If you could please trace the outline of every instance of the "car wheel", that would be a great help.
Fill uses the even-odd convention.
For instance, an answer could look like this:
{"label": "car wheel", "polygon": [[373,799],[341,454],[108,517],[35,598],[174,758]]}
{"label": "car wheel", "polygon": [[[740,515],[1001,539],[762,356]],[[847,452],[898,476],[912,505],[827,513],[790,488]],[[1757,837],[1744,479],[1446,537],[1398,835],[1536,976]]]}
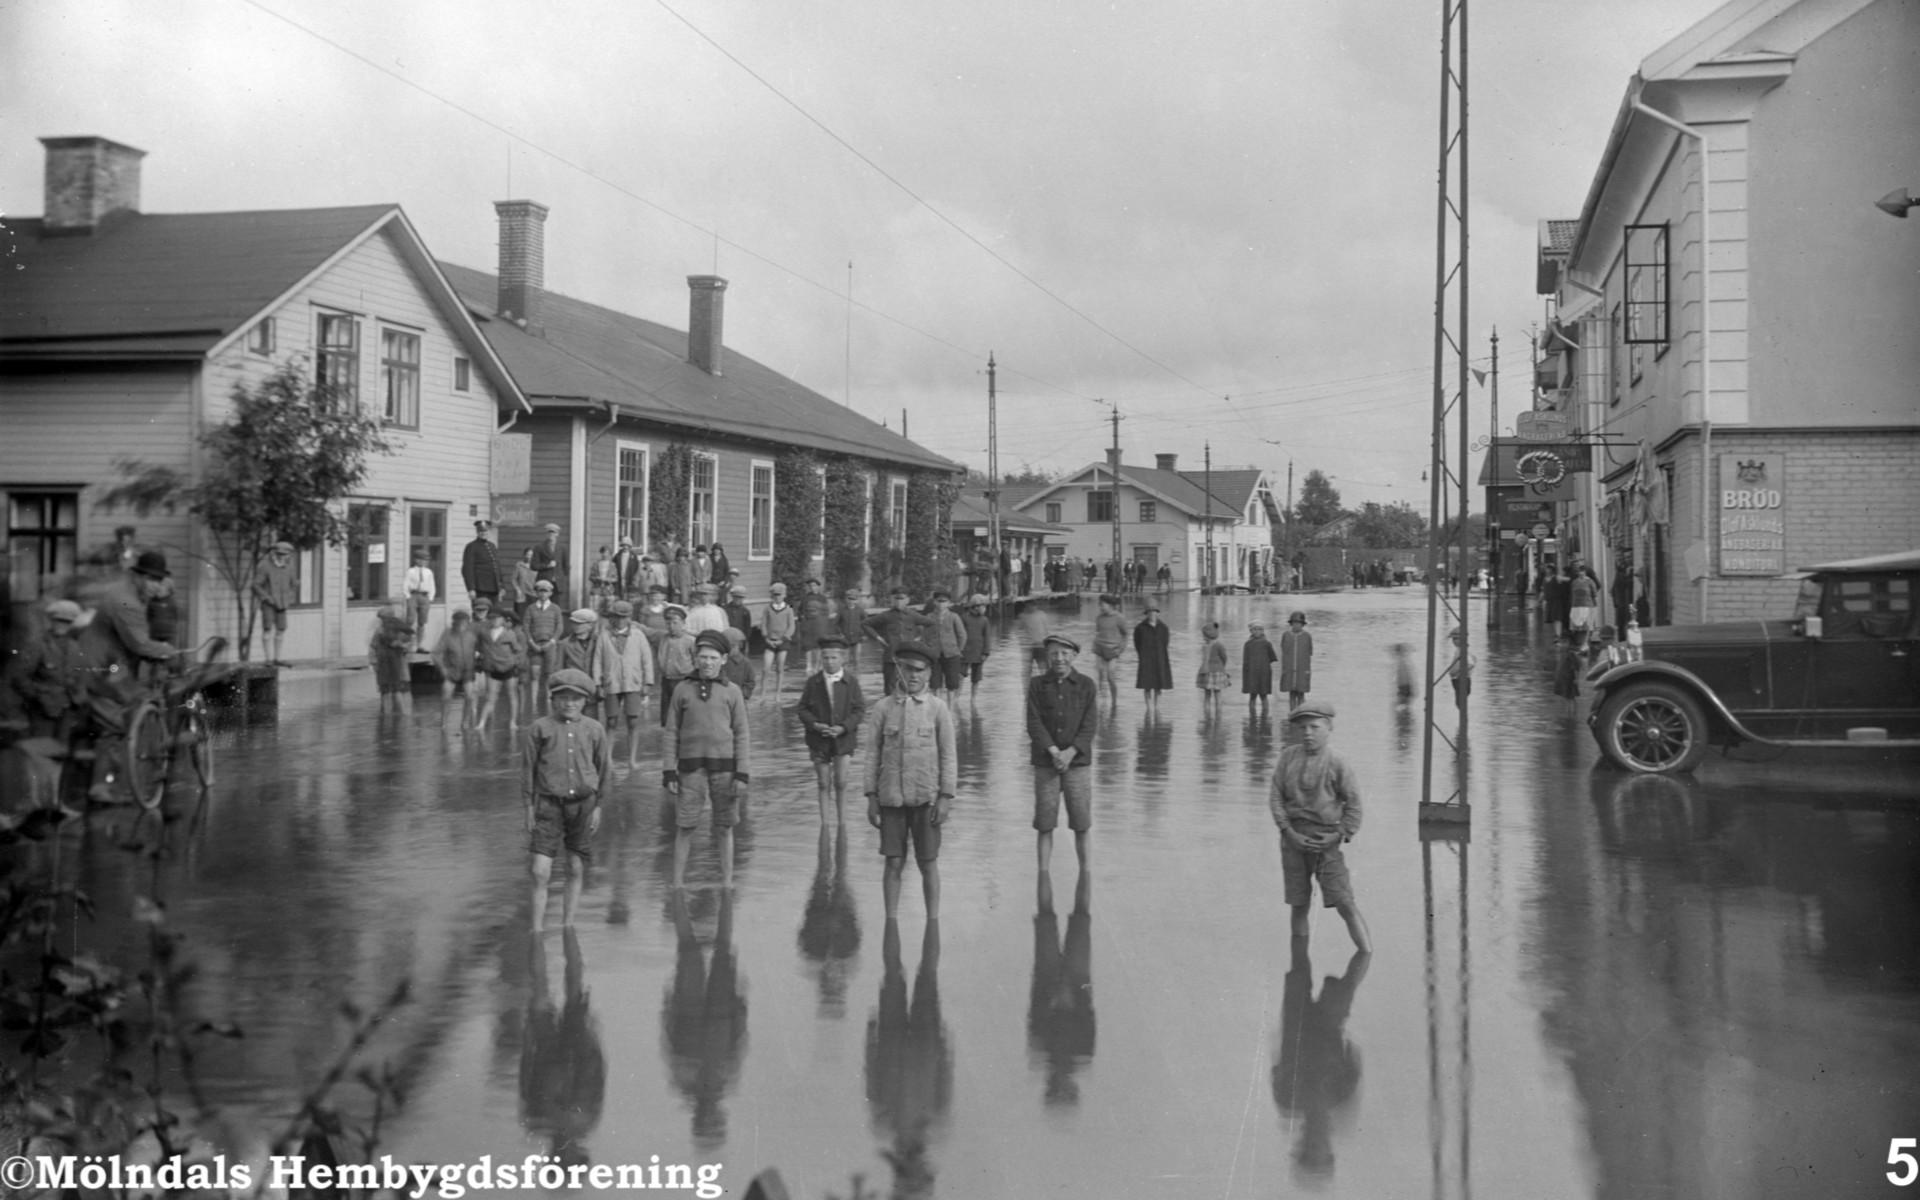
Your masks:
{"label": "car wheel", "polygon": [[1682,689],[1663,683],[1640,683],[1623,688],[1607,699],[1602,707],[1598,729],[1602,748],[1610,760],[1630,771],[1645,774],[1664,774],[1691,771],[1706,752],[1708,728],[1705,715],[1697,701]]}

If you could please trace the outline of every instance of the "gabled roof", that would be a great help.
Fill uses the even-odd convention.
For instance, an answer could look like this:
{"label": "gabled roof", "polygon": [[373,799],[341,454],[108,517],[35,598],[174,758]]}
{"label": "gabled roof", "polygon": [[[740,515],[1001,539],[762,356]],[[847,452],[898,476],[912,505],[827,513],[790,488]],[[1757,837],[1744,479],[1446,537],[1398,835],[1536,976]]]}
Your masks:
{"label": "gabled roof", "polygon": [[686,332],[549,291],[541,292],[537,319],[532,329],[495,317],[498,289],[495,275],[444,262],[439,266],[478,319],[523,391],[535,402],[613,405],[624,415],[705,435],[804,447],[916,467],[958,472],[962,467],[728,347],[720,376],[713,375],[688,361]]}
{"label": "gabled roof", "polygon": [[112,213],[91,233],[47,235],[38,218],[5,220],[10,253],[7,271],[0,273],[0,353],[9,358],[72,361],[103,360],[199,359],[216,352],[265,312],[370,237],[387,232],[496,388],[502,407],[521,407],[523,400],[397,205],[193,214]]}
{"label": "gabled roof", "polygon": [[[999,512],[1002,532],[1066,535],[1072,531],[1066,526],[1042,520],[1018,511],[1006,502],[1005,493],[1015,486],[1033,490],[1040,485],[1004,485],[1002,489],[1002,501]],[[954,501],[950,521],[950,526],[987,526],[990,520],[989,504],[981,487],[970,485],[960,492]]]}
{"label": "gabled roof", "polygon": [[1536,295],[1551,295],[1558,290],[1560,272],[1568,262],[1578,234],[1581,221],[1577,219],[1543,219],[1538,222],[1538,238],[1536,264]]}
{"label": "gabled roof", "polygon": [[[1217,494],[1211,497],[1199,486],[1178,472],[1127,465],[1123,463],[1119,469],[1123,481],[1192,516],[1208,515],[1222,519],[1236,519],[1244,515],[1244,506],[1236,509],[1223,502]],[[1019,503],[1020,508],[1029,508],[1042,498],[1066,487],[1091,481],[1097,471],[1101,482],[1111,482],[1110,467],[1103,461],[1094,463],[1039,490]]]}
{"label": "gabled roof", "polygon": [[1266,472],[1256,468],[1214,470],[1210,473],[1189,471],[1178,473],[1190,483],[1205,490],[1210,482],[1212,495],[1221,503],[1232,508],[1236,513],[1244,515],[1260,484],[1266,477]]}

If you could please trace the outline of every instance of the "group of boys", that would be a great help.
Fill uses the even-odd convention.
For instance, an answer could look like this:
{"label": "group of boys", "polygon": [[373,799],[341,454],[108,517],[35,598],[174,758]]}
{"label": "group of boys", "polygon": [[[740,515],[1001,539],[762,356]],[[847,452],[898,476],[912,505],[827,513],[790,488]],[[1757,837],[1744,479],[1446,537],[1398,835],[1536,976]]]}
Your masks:
{"label": "group of boys", "polygon": [[[885,919],[895,921],[908,853],[917,862],[928,921],[939,919],[939,849],[958,789],[953,712],[930,685],[945,648],[918,640],[886,641],[894,683],[869,713],[856,674],[847,667],[848,642],[832,633],[820,640],[820,669],[807,679],[798,710],[815,775],[821,824],[843,824],[847,774],[866,726],[864,785],[868,823],[880,832]],[[734,829],[747,799],[751,737],[743,693],[721,674],[731,646],[723,633],[705,629],[693,639],[692,674],[662,695],[663,722],[668,730],[663,786],[676,800],[673,887],[682,888],[694,833],[703,821],[710,825],[724,888],[732,886]],[[1294,937],[1306,937],[1313,879],[1319,879],[1323,903],[1341,914],[1358,949],[1371,951],[1370,935],[1354,899],[1341,848],[1360,828],[1361,800],[1354,771],[1329,749],[1334,713],[1330,705],[1310,704],[1292,711],[1302,739],[1283,749],[1270,792],[1270,810],[1280,833],[1283,877]],[[571,923],[612,758],[607,733],[584,711],[597,689],[587,672],[566,666],[552,677],[553,713],[536,721],[525,745],[525,793],[534,885],[533,928],[543,927],[553,859],[563,845],[571,860],[563,919]],[[1063,801],[1081,870],[1088,866],[1092,805],[1093,734],[1098,722],[1098,686],[1074,666],[1081,646],[1063,633],[1044,637],[1045,671],[1027,681],[1026,718],[1034,777],[1033,821],[1038,868],[1046,873]],[[936,623],[930,614],[908,614],[899,591],[880,628],[895,633]]]}

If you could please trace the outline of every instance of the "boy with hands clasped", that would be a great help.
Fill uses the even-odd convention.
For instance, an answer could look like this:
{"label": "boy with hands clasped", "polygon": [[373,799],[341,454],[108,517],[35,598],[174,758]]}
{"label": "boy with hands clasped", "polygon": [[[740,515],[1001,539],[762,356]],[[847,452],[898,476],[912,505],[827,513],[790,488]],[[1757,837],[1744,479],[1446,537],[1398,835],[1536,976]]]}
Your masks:
{"label": "boy with hands clasped", "polygon": [[1324,905],[1339,911],[1358,950],[1371,953],[1370,934],[1355,901],[1341,846],[1356,835],[1361,825],[1361,799],[1354,773],[1344,760],[1329,750],[1335,710],[1328,704],[1304,704],[1288,717],[1300,729],[1301,743],[1283,748],[1270,792],[1270,810],[1280,830],[1285,899],[1291,910],[1292,936],[1306,939],[1313,879],[1319,880]]}

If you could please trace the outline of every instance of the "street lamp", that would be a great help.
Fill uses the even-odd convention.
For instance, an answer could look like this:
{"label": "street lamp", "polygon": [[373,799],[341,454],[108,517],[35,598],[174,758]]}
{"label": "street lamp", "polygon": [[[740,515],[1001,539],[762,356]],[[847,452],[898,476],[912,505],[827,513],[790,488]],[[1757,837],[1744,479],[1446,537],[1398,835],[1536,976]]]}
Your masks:
{"label": "street lamp", "polygon": [[1876,207],[1892,216],[1906,220],[1908,210],[1920,202],[1910,198],[1908,192],[1904,187],[1891,192],[1874,203]]}

